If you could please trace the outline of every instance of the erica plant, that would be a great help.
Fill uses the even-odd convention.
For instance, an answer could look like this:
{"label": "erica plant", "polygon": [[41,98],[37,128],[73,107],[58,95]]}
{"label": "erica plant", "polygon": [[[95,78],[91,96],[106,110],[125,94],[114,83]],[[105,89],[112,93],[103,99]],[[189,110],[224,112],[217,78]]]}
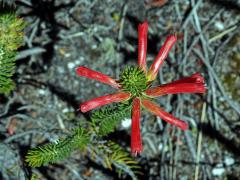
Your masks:
{"label": "erica plant", "polygon": [[99,72],[95,71],[83,66],[76,68],[76,72],[80,76],[95,80],[111,86],[116,89],[116,93],[106,95],[89,100],[81,104],[79,109],[84,113],[94,109],[112,103],[116,103],[112,106],[106,106],[94,111],[89,121],[82,127],[77,128],[71,131],[70,135],[54,143],[50,143],[40,147],[35,148],[29,151],[27,157],[27,161],[31,166],[36,167],[49,163],[53,163],[66,157],[74,150],[79,149],[90,152],[93,156],[99,155],[98,158],[104,158],[101,162],[105,162],[105,166],[111,169],[112,164],[118,168],[128,166],[127,171],[137,165],[131,166],[137,162],[117,145],[112,142],[107,144],[102,143],[102,137],[112,132],[121,120],[130,116],[132,117],[131,138],[131,150],[132,154],[137,154],[143,151],[140,125],[141,109],[144,109],[152,113],[168,123],[178,127],[183,130],[188,129],[188,124],[184,121],[177,118],[162,109],[158,104],[154,102],[154,99],[167,94],[190,93],[203,93],[207,90],[204,83],[204,79],[198,72],[192,75],[170,83],[152,87],[153,82],[156,78],[159,69],[167,57],[169,52],[177,41],[176,35],[169,35],[149,69],[146,64],[147,44],[148,23],[145,22],[139,25],[138,30],[138,66],[134,67],[127,67],[121,74],[118,80],[112,78]]}
{"label": "erica plant", "polygon": [[157,97],[169,94],[188,93],[203,93],[207,90],[204,83],[204,79],[198,72],[188,77],[166,84],[155,87],[151,87],[153,82],[156,78],[159,69],[163,63],[172,47],[176,43],[177,39],[176,35],[172,35],[168,36],[158,54],[149,69],[148,69],[146,65],[147,43],[148,22],[139,25],[138,30],[138,67],[127,67],[121,74],[119,80],[115,80],[108,76],[82,66],[76,69],[78,75],[98,81],[109,85],[117,89],[116,93],[103,96],[90,100],[80,105],[80,109],[83,113],[104,105],[115,102],[127,102],[132,105],[132,109],[131,114],[132,118],[131,141],[131,152],[135,154],[142,152],[142,143],[140,129],[140,111],[141,107],[161,118],[163,120],[184,130],[188,129],[188,125],[185,121],[181,120],[166,112],[155,103],[152,100]]}

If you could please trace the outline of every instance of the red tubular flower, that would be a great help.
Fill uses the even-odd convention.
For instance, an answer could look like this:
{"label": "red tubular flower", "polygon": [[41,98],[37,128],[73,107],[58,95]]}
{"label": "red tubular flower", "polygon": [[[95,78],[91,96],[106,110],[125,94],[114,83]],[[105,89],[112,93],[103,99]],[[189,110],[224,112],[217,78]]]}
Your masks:
{"label": "red tubular flower", "polygon": [[139,98],[135,98],[133,101],[132,112],[132,118],[131,135],[131,151],[134,155],[135,154],[142,152],[142,142],[140,130],[140,100]]}
{"label": "red tubular flower", "polygon": [[146,95],[153,97],[163,96],[164,95],[171,94],[188,93],[204,93],[206,90],[206,88],[204,84],[202,83],[182,83],[174,84],[168,83],[170,84],[167,84],[152,88],[145,91]]}
{"label": "red tubular flower", "polygon": [[178,80],[171,83],[165,84],[157,87],[151,88],[145,91],[146,95],[153,97],[155,97],[164,95],[169,94],[188,93],[204,93],[206,90],[203,77],[198,73],[196,73],[192,75],[193,76],[183,78],[183,79]]}
{"label": "red tubular flower", "polygon": [[96,98],[95,98],[91,100],[87,101],[80,105],[80,108],[82,112],[86,112],[88,111],[104,105],[115,102],[119,102],[129,99],[131,96],[131,94],[129,93],[120,92],[115,94],[110,94]]}
{"label": "red tubular flower", "polygon": [[170,37],[169,35],[163,45],[154,61],[149,70],[147,74],[148,81],[153,81],[156,77],[159,69],[163,62],[166,58],[169,52],[177,40],[177,37],[174,35],[170,35]]}
{"label": "red tubular flower", "polygon": [[110,77],[99,72],[95,71],[83,66],[79,66],[81,67],[76,68],[76,71],[79,76],[87,77],[87,78],[96,80],[103,83],[107,84],[113,87],[118,89],[120,86],[115,80]]}
{"label": "red tubular flower", "polygon": [[176,118],[170,114],[164,111],[158,106],[154,103],[148,100],[145,99],[141,101],[142,105],[149,111],[154,114],[158,116],[162,119],[169,123],[182,129],[183,130],[189,129],[188,128],[188,124],[185,122]]}
{"label": "red tubular flower", "polygon": [[138,29],[138,64],[141,69],[145,72],[146,72],[146,61],[147,45],[147,37],[148,27],[148,23],[146,22],[142,23],[144,24],[139,24]]}

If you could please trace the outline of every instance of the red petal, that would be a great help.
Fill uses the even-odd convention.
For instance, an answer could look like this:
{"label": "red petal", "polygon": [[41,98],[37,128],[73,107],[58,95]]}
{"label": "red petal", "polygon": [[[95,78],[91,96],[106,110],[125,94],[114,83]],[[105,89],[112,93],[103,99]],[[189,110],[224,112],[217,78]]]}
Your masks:
{"label": "red petal", "polygon": [[145,99],[141,101],[142,105],[149,111],[169,123],[182,129],[183,130],[189,129],[188,128],[188,124],[185,122],[181,120],[176,118],[170,114],[162,110],[159,106],[152,102],[148,100]]}
{"label": "red petal", "polygon": [[86,112],[88,111],[96,108],[110,103],[123,101],[129,99],[131,95],[130,93],[126,93],[120,92],[121,93],[111,94],[110,94],[96,98],[93,99],[83,103],[83,104],[80,105],[80,108],[82,112]]}
{"label": "red petal", "polygon": [[167,94],[171,94],[188,93],[204,93],[206,92],[206,88],[205,84],[201,83],[182,83],[178,82],[180,83],[171,83],[163,85],[157,87],[151,88],[145,91],[146,95],[153,97],[162,96]]}
{"label": "red petal", "polygon": [[120,86],[115,80],[110,77],[99,72],[95,71],[83,66],[79,66],[81,67],[76,68],[76,71],[79,76],[82,76],[87,78],[96,80],[101,82],[112,86],[113,87],[118,89]]}
{"label": "red petal", "polygon": [[132,114],[132,118],[131,135],[131,151],[134,155],[135,154],[142,152],[142,142],[140,128],[140,100],[137,98],[136,97],[133,101]]}
{"label": "red petal", "polygon": [[159,69],[163,62],[166,58],[169,52],[177,40],[177,36],[173,35],[169,35],[163,45],[154,61],[149,70],[147,74],[148,79],[149,81],[153,81],[156,77]]}
{"label": "red petal", "polygon": [[139,24],[138,29],[138,63],[140,68],[146,72],[146,62],[147,46],[147,37],[148,27],[148,23],[146,22],[142,23],[144,24]]}

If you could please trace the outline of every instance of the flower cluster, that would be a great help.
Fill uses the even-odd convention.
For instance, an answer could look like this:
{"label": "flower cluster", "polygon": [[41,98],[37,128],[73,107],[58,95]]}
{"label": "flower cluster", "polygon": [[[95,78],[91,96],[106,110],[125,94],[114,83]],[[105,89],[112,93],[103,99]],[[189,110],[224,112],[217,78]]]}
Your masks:
{"label": "flower cluster", "polygon": [[165,121],[184,130],[188,129],[188,124],[181,120],[166,112],[155,103],[151,101],[153,98],[169,94],[186,93],[203,93],[207,90],[204,83],[204,79],[198,72],[192,75],[173,82],[155,87],[151,87],[152,83],[155,79],[158,73],[160,67],[166,58],[169,52],[177,40],[176,35],[169,35],[149,69],[147,69],[146,64],[147,41],[148,23],[144,22],[138,26],[138,67],[127,67],[122,73],[119,80],[115,80],[108,76],[85,67],[81,66],[76,69],[78,75],[91,79],[93,79],[109,85],[117,89],[117,93],[105,95],[88,101],[80,105],[80,111],[85,112],[107,104],[115,102],[128,101],[132,102],[132,116],[131,139],[131,152],[135,154],[142,152],[142,142],[140,130],[140,111],[142,107],[159,117]]}

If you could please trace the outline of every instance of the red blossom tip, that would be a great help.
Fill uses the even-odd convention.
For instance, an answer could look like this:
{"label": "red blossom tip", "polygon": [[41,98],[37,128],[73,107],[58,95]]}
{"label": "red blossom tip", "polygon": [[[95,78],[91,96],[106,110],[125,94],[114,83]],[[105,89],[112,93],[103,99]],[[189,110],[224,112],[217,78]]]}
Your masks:
{"label": "red blossom tip", "polygon": [[136,97],[133,101],[132,114],[132,118],[131,135],[131,153],[137,155],[137,154],[142,152],[142,142],[140,128],[140,100],[137,98]]}
{"label": "red blossom tip", "polygon": [[199,74],[201,73],[196,73],[188,77],[186,77],[176,81],[174,81],[170,83],[158,86],[158,87],[151,88],[145,91],[146,95],[153,97],[161,96],[163,95],[170,94],[189,93],[205,93],[206,91],[206,86],[204,83],[204,78]]}
{"label": "red blossom tip", "polygon": [[188,124],[185,122],[181,120],[176,118],[172,115],[166,112],[159,107],[159,106],[152,102],[148,100],[145,99],[141,101],[142,105],[149,111],[157,116],[158,116],[162,119],[168,123],[169,123],[182,129],[183,130],[187,130],[188,128]]}
{"label": "red blossom tip", "polygon": [[76,71],[79,76],[81,76],[91,79],[96,80],[103,83],[107,84],[115,88],[119,89],[120,87],[120,86],[115,80],[108,76],[99,72],[93,70],[83,66],[79,66],[81,67],[76,68]]}
{"label": "red blossom tip", "polygon": [[148,81],[153,81],[156,77],[159,69],[163,62],[166,58],[169,52],[177,40],[177,36],[175,35],[170,35],[170,37],[169,35],[163,45],[154,61],[149,70],[147,74]]}
{"label": "red blossom tip", "polygon": [[121,93],[111,94],[110,94],[96,98],[93,99],[83,103],[83,104],[80,105],[80,107],[81,111],[85,113],[86,112],[101,106],[115,102],[120,102],[128,99],[132,96],[131,95],[130,93],[126,93],[120,92]]}
{"label": "red blossom tip", "polygon": [[204,77],[199,73],[197,73],[199,72],[195,73],[188,77],[184,77],[179,80],[178,80],[171,82],[171,84],[182,83],[205,83]]}
{"label": "red blossom tip", "polygon": [[148,23],[146,22],[142,23],[144,24],[139,24],[138,29],[138,64],[141,69],[145,72],[146,72],[146,62],[147,46],[147,37],[148,27]]}

